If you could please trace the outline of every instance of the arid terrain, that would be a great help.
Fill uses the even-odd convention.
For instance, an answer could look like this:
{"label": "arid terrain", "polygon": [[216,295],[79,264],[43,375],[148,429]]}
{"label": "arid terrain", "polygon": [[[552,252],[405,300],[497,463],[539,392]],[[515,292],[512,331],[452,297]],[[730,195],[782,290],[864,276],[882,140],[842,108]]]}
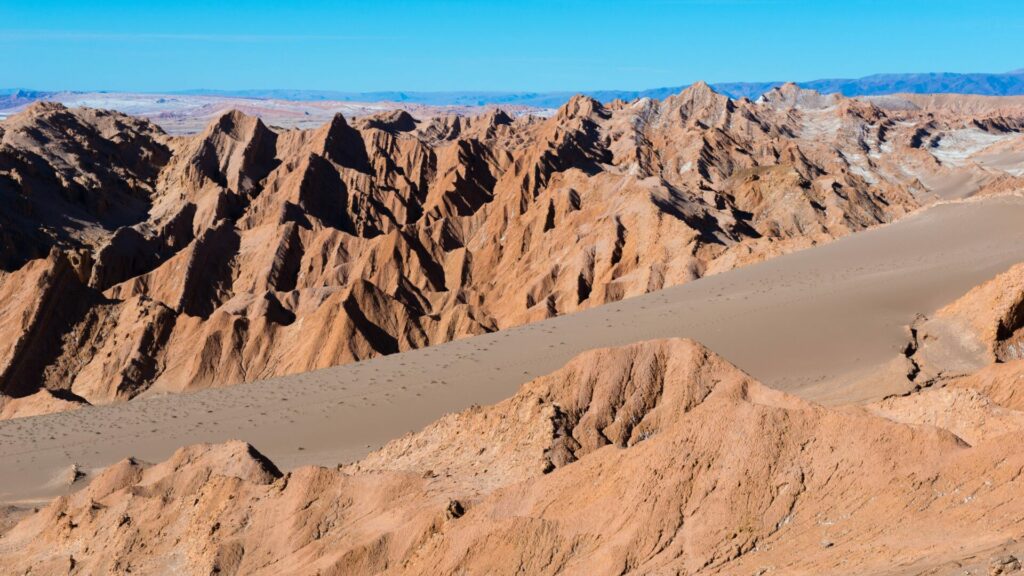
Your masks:
{"label": "arid terrain", "polygon": [[477,117],[446,116],[420,121],[400,110],[348,122],[340,114],[318,129],[276,131],[240,112],[224,113],[196,136],[169,137],[151,123],[119,114],[39,102],[1,124],[0,195],[8,200],[0,258],[0,296],[8,332],[0,342],[0,411],[21,415],[270,378],[406,351],[553,317],[661,289],[883,224],[933,202],[1005,192],[1018,187],[1015,159],[1024,119],[1016,100],[982,99],[967,112],[939,103],[923,110],[885,110],[870,103],[807,92],[788,84],[755,102],[730,100],[700,83],[666,100],[602,103],[578,96],[549,118],[511,117],[497,110]]}
{"label": "arid terrain", "polygon": [[35,512],[13,511],[0,543],[0,556],[13,573],[288,573],[773,574],[1007,574],[1019,571],[1021,547],[1021,443],[1024,420],[1018,389],[1024,364],[1005,355],[1021,343],[1024,265],[1018,265],[919,322],[902,354],[926,373],[940,373],[919,390],[867,405],[830,408],[766,387],[692,339],[653,340],[584,352],[553,373],[530,381],[509,399],[488,407],[473,407],[390,442],[357,462],[328,467],[301,467],[286,473],[245,442],[192,445],[153,466],[129,457],[103,471],[80,490]]}
{"label": "arid terrain", "polygon": [[219,114],[196,134],[171,135],[149,119],[40,101],[0,122],[0,433],[0,570],[13,574],[1012,574],[1024,560],[1022,484],[1024,337],[1024,100],[1001,97],[898,95],[853,99],[783,85],[755,100],[727,98],[700,82],[667,99],[601,102],[580,96],[544,116],[524,110],[368,111],[284,127],[236,110]]}

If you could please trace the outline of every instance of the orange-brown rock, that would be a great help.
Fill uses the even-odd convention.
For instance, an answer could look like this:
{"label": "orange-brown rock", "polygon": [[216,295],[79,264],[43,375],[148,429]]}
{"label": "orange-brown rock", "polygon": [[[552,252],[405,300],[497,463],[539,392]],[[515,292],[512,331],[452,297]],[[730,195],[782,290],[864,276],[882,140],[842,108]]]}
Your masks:
{"label": "orange-brown rock", "polygon": [[1024,264],[1020,264],[975,288],[957,300],[939,310],[930,318],[921,318],[912,328],[914,338],[907,353],[914,362],[919,373],[914,378],[923,384],[970,374],[992,363],[1024,359]]}
{"label": "orange-brown rock", "polygon": [[[1008,190],[1017,177],[974,162],[981,143],[1006,149],[1019,137],[1020,119],[1005,109],[936,114],[928,110],[886,109],[865,101],[826,97],[784,85],[757,101],[731,100],[700,83],[660,102],[647,99],[607,104],[576,96],[549,118],[491,113],[470,118],[452,116],[420,120],[398,110],[348,123],[341,115],[316,130],[277,130],[239,112],[225,113],[195,136],[171,137],[144,121],[114,113],[39,104],[4,121],[0,141],[0,195],[11,208],[0,216],[0,268],[7,284],[41,282],[31,294],[2,289],[0,307],[5,311],[33,310],[0,340],[0,392],[16,398],[43,390],[65,390],[96,404],[148,393],[227,385],[406,350],[566,313],[674,285],[893,220],[942,194],[922,182],[956,173]],[[76,294],[48,305],[47,294]]]}
{"label": "orange-brown rock", "polygon": [[295,573],[346,574],[918,574],[971,564],[1010,566],[1022,535],[1022,429],[1014,428],[995,438],[978,438],[972,446],[940,426],[897,423],[859,408],[827,409],[763,387],[695,342],[671,339],[585,353],[559,371],[529,383],[509,401],[445,417],[423,431],[395,441],[360,462],[337,469],[306,467],[284,474],[244,442],[186,447],[162,464],[150,466],[128,459],[105,470],[87,487],[15,522],[0,538],[0,561],[11,573],[262,574]]}
{"label": "orange-brown rock", "polygon": [[[909,366],[908,379],[917,386],[913,393],[887,398],[868,407],[872,412],[900,422],[933,425],[949,430],[971,444],[1004,435],[1024,426],[1024,365],[1020,352],[1024,352],[1021,336],[1024,331],[1024,264],[1018,264],[940,309],[930,318],[920,317],[910,329],[912,337],[905,352]],[[874,378],[885,377],[875,373]]]}

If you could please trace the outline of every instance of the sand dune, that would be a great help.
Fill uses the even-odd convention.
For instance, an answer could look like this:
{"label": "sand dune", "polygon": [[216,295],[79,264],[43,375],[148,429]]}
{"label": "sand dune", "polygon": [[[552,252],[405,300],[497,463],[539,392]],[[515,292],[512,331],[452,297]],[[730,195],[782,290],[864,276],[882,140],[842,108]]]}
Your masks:
{"label": "sand dune", "polygon": [[128,455],[157,462],[184,444],[241,439],[256,445],[283,469],[310,463],[329,465],[352,460],[402,433],[417,429],[447,412],[506,398],[523,382],[556,369],[582,350],[678,335],[697,339],[762,382],[812,400],[837,403],[878,398],[900,390],[900,378],[879,381],[884,385],[867,388],[857,382],[898,359],[906,339],[905,327],[920,313],[928,313],[1024,258],[1024,199],[1016,195],[940,205],[892,224],[815,248],[611,305],[496,333],[349,365],[229,388],[0,422],[0,484],[5,502],[40,500],[68,490],[67,477],[72,463],[87,471],[108,465]]}

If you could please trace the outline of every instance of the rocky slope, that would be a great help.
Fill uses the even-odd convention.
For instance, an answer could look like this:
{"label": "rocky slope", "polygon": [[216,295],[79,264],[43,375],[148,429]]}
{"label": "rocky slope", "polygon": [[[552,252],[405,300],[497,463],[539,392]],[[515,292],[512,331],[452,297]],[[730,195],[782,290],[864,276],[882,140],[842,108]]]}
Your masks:
{"label": "rocky slope", "polygon": [[[0,537],[0,560],[12,573],[363,574],[912,574],[985,569],[1013,571],[1020,553],[1022,440],[1020,403],[1007,401],[990,387],[967,383],[961,388],[1013,417],[997,435],[975,435],[968,441],[940,425],[898,422],[861,408],[827,409],[764,387],[695,342],[668,339],[585,353],[562,369],[525,385],[515,397],[493,406],[450,415],[418,433],[396,440],[362,461],[332,469],[306,467],[284,474],[246,443],[184,447],[165,463],[149,465],[129,459],[109,468],[85,488],[13,523]],[[1001,365],[1020,378],[1024,368],[1019,361]]]}
{"label": "rocky slope", "polygon": [[810,245],[891,220],[939,196],[929,179],[966,175],[978,189],[1010,186],[1017,177],[974,160],[990,146],[1011,147],[1019,138],[1024,119],[1001,110],[970,115],[880,108],[870,103],[808,93],[787,84],[757,101],[732,100],[699,83],[662,101],[601,102],[577,96],[550,118],[510,117],[498,112],[471,118],[452,116],[422,122],[398,110],[350,123],[340,116],[315,130],[274,130],[238,112],[223,114],[195,137],[170,137],[144,121],[114,113],[39,103],[0,124],[0,196],[8,208],[0,217],[0,308],[11,328],[0,339],[0,405],[5,416],[241,382],[363,359],[511,326],[625,298]]}
{"label": "rocky slope", "polygon": [[910,329],[911,335],[905,354],[910,366],[908,377],[917,389],[916,393],[886,399],[872,406],[872,411],[901,421],[932,424],[948,429],[968,441],[999,436],[1024,424],[1024,404],[1021,400],[1021,384],[1024,380],[1024,288],[1024,264],[1018,264],[937,311],[932,317],[919,317]]}
{"label": "rocky slope", "polygon": [[991,364],[1024,359],[1024,263],[1018,265],[975,288],[960,298],[939,310],[930,318],[920,317],[911,328],[912,337],[907,350],[907,356],[913,364],[913,379],[920,386],[939,384],[973,373]]}

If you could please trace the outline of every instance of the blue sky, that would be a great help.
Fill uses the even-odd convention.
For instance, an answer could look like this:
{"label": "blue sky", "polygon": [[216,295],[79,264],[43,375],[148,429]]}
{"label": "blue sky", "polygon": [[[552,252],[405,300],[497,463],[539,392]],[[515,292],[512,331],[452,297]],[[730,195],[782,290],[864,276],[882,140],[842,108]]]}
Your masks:
{"label": "blue sky", "polygon": [[1017,0],[818,0],[758,0],[512,1],[425,0],[342,2],[280,0],[240,2],[179,0],[175,2],[103,0],[81,1],[0,0],[0,87],[158,91],[195,88],[233,89],[414,90],[527,90],[638,89],[705,81],[806,80],[825,77],[854,77],[877,72],[1000,72],[1024,67],[1024,2]]}

